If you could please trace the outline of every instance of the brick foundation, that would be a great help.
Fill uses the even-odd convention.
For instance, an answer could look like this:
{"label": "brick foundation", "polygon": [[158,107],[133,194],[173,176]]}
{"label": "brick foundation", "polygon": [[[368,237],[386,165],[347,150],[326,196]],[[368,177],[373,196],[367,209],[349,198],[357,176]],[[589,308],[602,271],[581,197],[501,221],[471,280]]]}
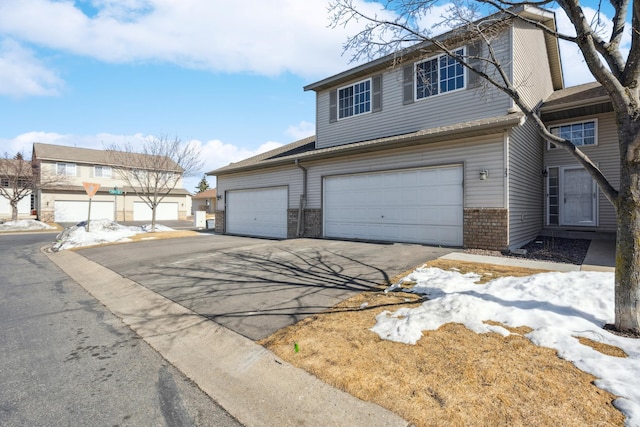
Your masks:
{"label": "brick foundation", "polygon": [[297,236],[297,229],[299,209],[288,209],[287,214],[287,238],[291,239],[292,238],[302,237],[309,238],[318,238],[322,237],[322,209],[304,209],[304,228],[302,236]]}
{"label": "brick foundation", "polygon": [[464,248],[472,248],[494,250],[503,250],[508,248],[508,210],[495,208],[468,208],[464,210]]}

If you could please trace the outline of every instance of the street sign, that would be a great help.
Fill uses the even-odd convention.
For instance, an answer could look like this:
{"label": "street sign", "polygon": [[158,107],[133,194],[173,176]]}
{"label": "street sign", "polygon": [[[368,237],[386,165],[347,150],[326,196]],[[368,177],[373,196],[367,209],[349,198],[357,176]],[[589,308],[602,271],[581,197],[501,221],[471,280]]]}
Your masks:
{"label": "street sign", "polygon": [[122,195],[123,193],[123,191],[119,189],[115,188],[109,190],[109,193],[115,195]]}
{"label": "street sign", "polygon": [[97,191],[100,186],[100,184],[95,183],[83,182],[83,185],[87,194],[91,198],[95,195]]}

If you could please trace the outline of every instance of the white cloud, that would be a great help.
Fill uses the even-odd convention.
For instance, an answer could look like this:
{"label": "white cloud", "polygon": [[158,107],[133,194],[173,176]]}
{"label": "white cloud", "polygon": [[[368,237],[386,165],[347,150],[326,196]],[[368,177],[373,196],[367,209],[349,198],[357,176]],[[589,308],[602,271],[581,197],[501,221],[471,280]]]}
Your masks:
{"label": "white cloud", "polygon": [[35,57],[33,52],[25,48],[14,40],[8,39],[0,39],[0,95],[6,95],[14,97],[19,97],[27,95],[56,95],[63,85],[62,81],[55,72],[49,69],[40,61]]}
{"label": "white cloud", "polygon": [[[91,1],[92,13],[84,13],[76,2],[47,0],[31,0],[27,2],[0,2],[0,33],[34,45],[115,63],[137,61],[160,61],[174,63],[183,66],[226,72],[248,72],[264,75],[273,75],[288,72],[307,77],[320,77],[345,69],[349,58],[341,55],[341,47],[347,36],[354,33],[356,27],[329,29],[329,17],[326,0],[248,0],[241,2],[231,2],[224,0],[130,0],[126,1],[98,0]],[[357,0],[367,10],[380,9],[379,5]]]}
{"label": "white cloud", "polygon": [[[567,87],[589,82],[596,80],[589,70],[582,54],[576,44],[566,41],[560,41],[561,60],[563,65],[565,84]],[[559,8],[555,10],[558,29],[560,33],[574,36],[576,31],[563,9]],[[612,21],[604,15],[600,15],[600,19],[599,34],[608,39],[613,28]],[[627,30],[624,34],[621,44],[622,55],[626,58],[631,44],[631,33]],[[593,23],[598,11],[588,7],[584,7],[583,10],[588,21]],[[627,29],[631,28],[631,24],[627,24]]]}
{"label": "white cloud", "polygon": [[289,136],[294,140],[298,140],[314,135],[315,131],[315,125],[312,123],[306,121],[302,121],[296,125],[291,125],[286,129],[285,134]]}

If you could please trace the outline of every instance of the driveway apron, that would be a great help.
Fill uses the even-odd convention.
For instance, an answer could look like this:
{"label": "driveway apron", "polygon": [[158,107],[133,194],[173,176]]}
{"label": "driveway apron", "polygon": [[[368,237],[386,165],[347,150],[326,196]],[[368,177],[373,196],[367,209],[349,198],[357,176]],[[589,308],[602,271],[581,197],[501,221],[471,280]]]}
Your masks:
{"label": "driveway apron", "polygon": [[211,320],[253,340],[261,339],[307,316],[325,311],[337,303],[359,292],[389,283],[390,279],[429,260],[450,253],[451,249],[417,245],[364,243],[328,240],[302,239],[278,241],[206,234],[198,237],[152,241],[87,249],[78,251],[84,256]]}

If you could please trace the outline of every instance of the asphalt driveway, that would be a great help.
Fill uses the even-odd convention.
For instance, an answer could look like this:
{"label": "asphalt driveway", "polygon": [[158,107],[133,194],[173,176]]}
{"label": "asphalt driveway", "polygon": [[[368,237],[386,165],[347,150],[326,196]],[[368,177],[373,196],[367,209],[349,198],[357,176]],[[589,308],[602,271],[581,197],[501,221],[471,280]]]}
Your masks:
{"label": "asphalt driveway", "polygon": [[176,239],[146,241],[133,244],[98,247],[77,251],[82,255],[252,340],[260,339],[309,315],[321,312],[356,293],[387,282],[392,277],[426,261],[450,253],[452,249],[406,244],[380,244],[327,240],[301,239],[278,241],[219,235],[204,233],[202,236]]}

